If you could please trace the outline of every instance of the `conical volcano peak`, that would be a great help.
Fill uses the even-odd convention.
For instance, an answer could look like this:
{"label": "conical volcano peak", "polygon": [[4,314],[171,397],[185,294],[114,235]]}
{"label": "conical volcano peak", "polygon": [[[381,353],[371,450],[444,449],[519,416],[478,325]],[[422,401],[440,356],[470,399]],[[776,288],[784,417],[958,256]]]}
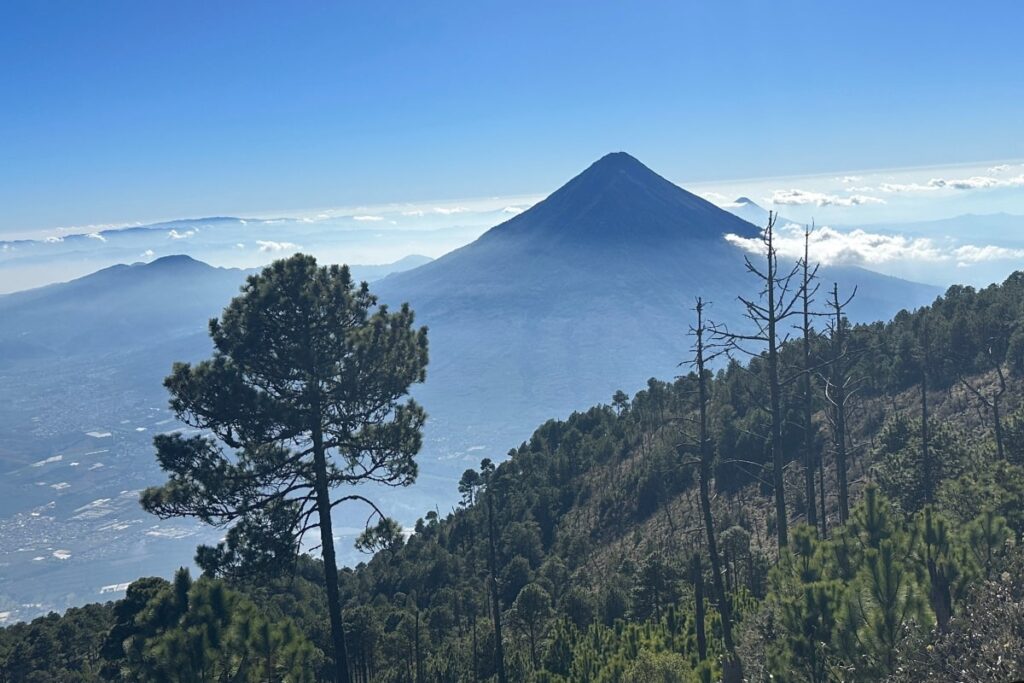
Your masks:
{"label": "conical volcano peak", "polygon": [[654,173],[636,158],[624,151],[608,153],[593,163],[584,173],[593,172],[630,170],[630,169],[647,171],[648,173]]}
{"label": "conical volcano peak", "polygon": [[735,199],[734,203],[738,205],[751,205],[756,206],[758,205],[749,198],[745,196],[742,196]]}
{"label": "conical volcano peak", "polygon": [[556,243],[566,246],[597,247],[604,245],[642,245],[655,246],[687,239],[718,240],[728,233],[747,234],[751,226],[703,199],[670,182],[627,153],[615,152],[602,157],[537,205],[486,233],[482,239],[515,238],[549,246]]}
{"label": "conical volcano peak", "polygon": [[567,186],[577,182],[583,182],[592,186],[628,178],[634,182],[643,185],[655,185],[669,182],[659,175],[630,154],[621,151],[607,154],[593,163],[581,173],[568,183]]}

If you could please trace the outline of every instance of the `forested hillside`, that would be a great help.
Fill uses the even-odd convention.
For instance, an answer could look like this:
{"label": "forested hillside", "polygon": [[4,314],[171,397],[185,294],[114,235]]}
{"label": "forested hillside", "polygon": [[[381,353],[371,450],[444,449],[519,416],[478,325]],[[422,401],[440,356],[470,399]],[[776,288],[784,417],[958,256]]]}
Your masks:
{"label": "forested hillside", "polygon": [[[462,476],[458,509],[426,512],[409,535],[387,519],[366,532],[359,543],[373,557],[339,573],[350,675],[354,681],[690,681],[735,680],[832,681],[1007,680],[1024,675],[1024,330],[1024,272],[981,291],[955,286],[930,306],[876,324],[850,326],[841,312],[848,295],[822,287],[804,318],[799,287],[780,290],[793,304],[772,326],[772,342],[714,325],[714,307],[678,313],[692,318],[693,337],[679,340],[680,377],[653,380],[633,397],[618,392],[607,404],[543,424],[502,462],[496,453]],[[303,555],[293,564],[256,573],[212,567],[211,577],[138,580],[121,601],[77,609],[0,630],[0,681],[328,680],[331,642],[320,563]],[[702,367],[727,353],[732,357],[716,372]]]}

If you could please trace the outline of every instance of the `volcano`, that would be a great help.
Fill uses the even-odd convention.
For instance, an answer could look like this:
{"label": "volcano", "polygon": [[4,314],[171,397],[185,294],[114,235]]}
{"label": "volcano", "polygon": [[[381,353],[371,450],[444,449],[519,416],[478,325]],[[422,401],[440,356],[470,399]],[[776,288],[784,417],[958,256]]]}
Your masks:
{"label": "volcano", "polygon": [[[486,232],[477,240],[422,267],[389,276],[372,287],[386,302],[408,301],[430,330],[431,362],[420,397],[431,416],[431,434],[445,434],[443,449],[456,460],[471,458],[469,449],[507,448],[526,438],[538,423],[609,399],[618,388],[634,393],[651,377],[668,380],[686,370],[693,301],[698,295],[711,302],[711,317],[734,326],[742,322],[736,295],[752,295],[757,283],[745,271],[742,251],[725,240],[727,234],[756,237],[762,229],[669,182],[625,152],[606,155],[535,206]],[[855,268],[820,271],[823,279],[836,278],[843,289],[859,286],[857,318],[885,320],[901,308],[913,308],[932,300],[939,290]]]}

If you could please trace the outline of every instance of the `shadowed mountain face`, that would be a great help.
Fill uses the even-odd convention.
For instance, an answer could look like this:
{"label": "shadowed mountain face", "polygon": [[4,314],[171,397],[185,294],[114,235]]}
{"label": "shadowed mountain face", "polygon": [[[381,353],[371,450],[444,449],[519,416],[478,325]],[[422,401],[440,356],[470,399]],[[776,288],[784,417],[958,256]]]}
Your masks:
{"label": "shadowed mountain face", "polygon": [[[420,268],[387,277],[372,288],[387,302],[410,301],[420,321],[430,326],[431,359],[427,382],[420,396],[431,416],[431,434],[469,462],[481,454],[466,455],[465,448],[482,445],[499,452],[527,437],[537,422],[608,400],[616,389],[639,390],[649,377],[667,378],[689,370],[678,365],[688,357],[691,311],[696,295],[712,302],[711,315],[720,322],[741,325],[737,294],[750,295],[758,285],[745,271],[742,252],[725,241],[723,235],[757,236],[760,228],[672,184],[624,152],[604,157],[531,209],[494,228],[474,242]],[[844,289],[860,286],[861,295],[853,315],[859,320],[885,319],[903,307],[912,308],[932,300],[939,290],[852,268],[821,270],[823,281],[838,280]]]}
{"label": "shadowed mountain face", "polygon": [[8,322],[0,336],[0,343],[5,345],[9,356],[48,354],[70,355],[123,353],[181,335],[190,336],[203,333],[205,321],[235,295],[244,280],[243,270],[215,268],[186,256],[170,256],[145,264],[113,266],[76,280],[0,297],[0,313]]}
{"label": "shadowed mountain face", "polygon": [[631,249],[666,246],[685,241],[716,241],[726,231],[748,236],[756,234],[749,224],[725,213],[709,202],[684,190],[663,178],[626,153],[618,152],[603,157],[540,203],[482,236],[475,245],[515,240],[528,247],[541,248],[554,246],[608,248],[620,245]]}
{"label": "shadowed mountain face", "polygon": [[[55,354],[54,361],[75,356],[116,356],[183,337],[205,339],[208,319],[216,314],[237,294],[247,275],[257,271],[214,267],[185,255],[175,255],[157,259],[149,263],[113,266],[72,281],[0,296],[0,313],[5,323],[0,332],[0,350],[5,350],[0,365],[25,356]],[[426,256],[409,256],[393,264],[350,266],[356,280],[374,281],[391,273],[416,267],[431,261]],[[166,372],[170,366],[162,359],[155,371]],[[207,348],[205,341],[199,348]]]}

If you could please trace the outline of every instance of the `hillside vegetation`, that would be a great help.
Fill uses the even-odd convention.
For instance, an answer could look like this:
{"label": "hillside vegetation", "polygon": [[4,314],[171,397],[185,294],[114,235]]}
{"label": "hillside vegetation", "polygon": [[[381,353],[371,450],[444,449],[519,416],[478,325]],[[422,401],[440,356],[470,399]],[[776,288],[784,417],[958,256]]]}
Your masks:
{"label": "hillside vegetation", "polygon": [[[816,317],[810,334],[779,343],[775,360],[760,350],[747,362],[731,359],[717,372],[691,370],[690,341],[679,339],[681,376],[648,383],[645,390],[542,425],[500,464],[488,458],[462,476],[460,505],[445,516],[430,510],[408,535],[386,518],[359,538],[369,560],[340,572],[348,673],[354,681],[687,681],[736,680],[830,681],[1007,680],[1024,675],[1024,380],[1024,272],[1001,284],[981,290],[955,286],[931,305],[877,324],[850,326],[841,315]],[[209,565],[209,575],[193,581],[183,570],[173,580],[139,579],[118,602],[75,609],[0,630],[0,681],[271,681],[330,680],[331,638],[320,562],[303,555],[288,565]],[[725,350],[724,330],[693,323],[706,334],[708,356]],[[790,334],[795,319],[779,326],[780,337]],[[786,517],[775,514],[782,494]],[[774,380],[779,412],[772,412]]]}

